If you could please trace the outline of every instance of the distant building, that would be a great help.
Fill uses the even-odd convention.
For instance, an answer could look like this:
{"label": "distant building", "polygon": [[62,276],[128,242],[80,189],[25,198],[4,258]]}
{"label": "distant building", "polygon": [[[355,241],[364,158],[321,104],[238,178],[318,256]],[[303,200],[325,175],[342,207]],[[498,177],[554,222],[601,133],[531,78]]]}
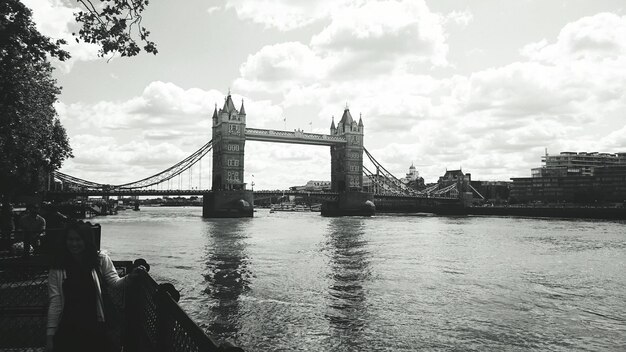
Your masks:
{"label": "distant building", "polygon": [[401,179],[402,182],[406,184],[410,183],[409,182],[417,180],[419,177],[419,172],[418,172],[413,164],[413,162],[409,168],[409,171],[404,178]]}
{"label": "distant building", "polygon": [[412,188],[418,190],[423,189],[424,187],[424,179],[418,175],[420,174],[412,163],[410,167],[409,166],[409,171],[404,178],[400,179],[400,181]]}
{"label": "distant building", "polygon": [[535,168],[531,170],[532,177],[547,177],[580,176],[593,176],[596,168],[601,167],[619,165],[626,165],[626,153],[617,153],[579,152],[562,152],[558,155],[546,155],[542,157],[543,166],[539,168]]}
{"label": "distant building", "polygon": [[563,202],[580,203],[624,202],[626,198],[626,153],[585,153],[564,152],[554,156],[547,155],[542,158],[544,165],[540,168],[532,169],[532,177],[520,178],[512,178],[510,197],[510,202],[515,203],[537,202],[552,203],[559,203]]}
{"label": "distant building", "polygon": [[485,201],[491,203],[497,204],[504,203],[508,201],[510,192],[511,182],[501,181],[471,181],[472,186],[479,194],[483,196]]}
{"label": "distant building", "polygon": [[445,174],[439,177],[438,183],[441,188],[448,186],[454,183],[461,183],[466,184],[471,182],[471,173],[463,174],[461,169],[458,170],[446,170]]}
{"label": "distant building", "polygon": [[299,191],[315,192],[319,192],[330,191],[331,189],[331,182],[329,181],[318,181],[310,180],[303,186],[294,186],[290,187],[290,190]]}

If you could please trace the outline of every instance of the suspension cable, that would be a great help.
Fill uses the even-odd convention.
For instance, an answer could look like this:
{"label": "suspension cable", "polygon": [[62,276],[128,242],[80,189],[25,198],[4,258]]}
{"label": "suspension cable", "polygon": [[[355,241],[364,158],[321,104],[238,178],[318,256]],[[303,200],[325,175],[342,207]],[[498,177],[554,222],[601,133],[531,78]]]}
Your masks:
{"label": "suspension cable", "polygon": [[[208,152],[212,150],[212,139],[199,149],[181,161],[165,170],[153,175],[140,180],[119,185],[107,185],[81,179],[58,171],[54,171],[54,176],[60,180],[81,187],[93,189],[102,189],[106,188],[113,189],[125,189],[125,190],[146,188],[152,186],[157,185],[163,182],[168,181],[184,172],[204,157]],[[182,190],[182,185],[180,187]]]}

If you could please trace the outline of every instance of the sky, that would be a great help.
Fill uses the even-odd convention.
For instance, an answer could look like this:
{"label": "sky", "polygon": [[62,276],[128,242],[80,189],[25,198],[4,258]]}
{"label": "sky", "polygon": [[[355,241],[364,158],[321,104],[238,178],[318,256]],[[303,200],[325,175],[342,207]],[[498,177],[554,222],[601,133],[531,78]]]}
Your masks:
{"label": "sky", "polygon": [[[626,152],[626,18],[623,0],[527,0],[511,1],[489,0],[369,0],[199,0],[151,1],[142,19],[159,51],[157,55],[143,53],[133,58],[97,57],[97,46],[75,42],[70,33],[77,28],[72,15],[78,8],[77,2],[66,0],[22,0],[33,11],[38,30],[51,37],[68,39],[67,49],[74,57],[68,62],[55,62],[55,76],[63,89],[55,108],[67,130],[75,157],[65,162],[61,171],[91,181],[110,184],[128,183],[160,172],[188,156],[211,139],[211,118],[215,104],[220,108],[229,89],[238,107],[243,99],[247,115],[247,127],[286,130],[300,129],[328,135],[333,115],[338,122],[347,104],[353,117],[361,115],[365,128],[364,147],[389,171],[402,178],[412,163],[426,182],[434,182],[448,170],[461,168],[475,180],[508,180],[512,177],[530,177],[530,169],[541,165],[541,155],[569,151]],[[330,153],[328,147],[246,142],[245,182],[255,181],[255,189],[283,189],[312,180],[330,180]],[[211,161],[207,159],[176,182],[185,187],[209,188]]]}

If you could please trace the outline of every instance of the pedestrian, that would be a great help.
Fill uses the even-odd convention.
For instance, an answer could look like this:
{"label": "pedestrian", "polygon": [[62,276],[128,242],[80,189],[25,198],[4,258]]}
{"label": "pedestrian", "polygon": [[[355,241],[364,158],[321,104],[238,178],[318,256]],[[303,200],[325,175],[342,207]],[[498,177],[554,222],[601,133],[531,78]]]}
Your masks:
{"label": "pedestrian", "polygon": [[44,234],[46,226],[46,222],[44,218],[39,215],[39,207],[34,204],[28,204],[25,213],[20,219],[19,223],[23,236],[23,256],[27,257],[30,253],[31,244],[33,247],[33,251],[38,251],[39,237]]}
{"label": "pedestrian", "polygon": [[107,254],[97,250],[90,223],[71,222],[62,234],[58,253],[54,256],[48,279],[49,291],[49,302],[46,350],[58,352],[88,351],[101,352],[119,352],[121,348],[121,315],[111,299],[111,292],[123,289],[127,280],[132,280],[136,274],[132,273],[120,279],[111,260]]}

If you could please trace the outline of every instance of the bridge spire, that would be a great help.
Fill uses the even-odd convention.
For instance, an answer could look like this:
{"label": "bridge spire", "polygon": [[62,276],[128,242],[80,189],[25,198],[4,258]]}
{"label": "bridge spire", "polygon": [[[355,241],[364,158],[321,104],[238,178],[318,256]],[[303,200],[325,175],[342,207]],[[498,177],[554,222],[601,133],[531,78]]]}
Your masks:
{"label": "bridge spire", "polygon": [[334,118],[334,114],[332,117],[332,122],[330,127],[331,133],[334,133],[336,129]]}
{"label": "bridge spire", "polygon": [[345,126],[350,126],[353,122],[354,121],[352,117],[348,108],[347,104],[346,103],[346,108],[339,123],[339,124],[344,125],[344,129],[345,131]]}
{"label": "bridge spire", "polygon": [[358,126],[361,127],[363,127],[362,116],[361,112],[359,115],[359,117]]}
{"label": "bridge spire", "polygon": [[236,109],[232,100],[230,89],[229,90],[228,95],[225,100],[224,107],[223,106],[222,110],[228,113],[230,113],[234,111]]}
{"label": "bridge spire", "polygon": [[218,116],[217,109],[217,104],[215,104],[214,111],[212,118],[213,120],[217,120]]}
{"label": "bridge spire", "polygon": [[245,115],[244,102],[243,98],[242,97],[241,107],[239,113],[241,115]]}

